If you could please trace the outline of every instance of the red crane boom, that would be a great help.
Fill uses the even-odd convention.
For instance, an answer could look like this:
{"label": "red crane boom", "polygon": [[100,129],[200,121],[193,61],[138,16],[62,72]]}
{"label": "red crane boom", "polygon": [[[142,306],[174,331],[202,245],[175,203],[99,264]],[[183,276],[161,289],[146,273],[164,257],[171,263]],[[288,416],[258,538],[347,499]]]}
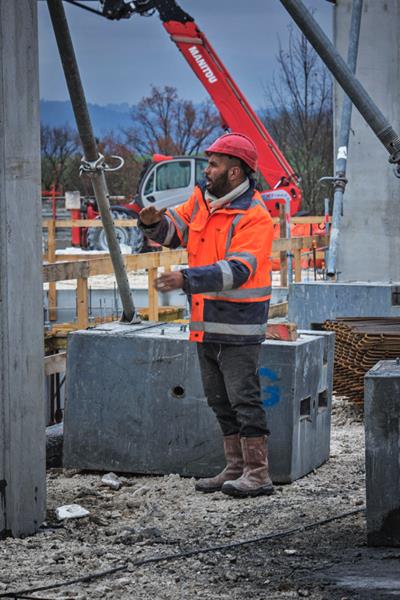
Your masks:
{"label": "red crane boom", "polygon": [[290,215],[296,214],[300,209],[302,196],[298,177],[273,139],[234,81],[202,31],[198,27],[193,18],[180,7],[175,0],[134,0],[128,4],[120,0],[103,0],[103,14],[112,19],[128,17],[133,13],[148,15],[157,10],[165,29],[211,97],[220,114],[223,127],[246,135],[252,139],[256,145],[259,157],[259,169],[270,189],[262,194],[273,217],[278,213],[279,204],[283,201],[290,205]]}

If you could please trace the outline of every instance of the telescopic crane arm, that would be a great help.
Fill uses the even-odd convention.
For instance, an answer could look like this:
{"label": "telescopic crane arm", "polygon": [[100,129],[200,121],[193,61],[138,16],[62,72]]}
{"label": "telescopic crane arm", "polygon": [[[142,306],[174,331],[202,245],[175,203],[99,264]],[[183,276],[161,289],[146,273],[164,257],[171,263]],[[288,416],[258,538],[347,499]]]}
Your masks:
{"label": "telescopic crane arm", "polygon": [[220,114],[223,127],[245,134],[253,140],[257,147],[259,158],[259,169],[271,190],[277,190],[273,198],[279,197],[278,189],[290,194],[292,215],[301,207],[301,194],[298,177],[230,75],[204,34],[197,26],[193,18],[177,5],[176,0],[134,0],[126,4],[123,0],[104,0],[102,4],[104,16],[111,19],[127,18],[134,13],[147,16],[157,11],[165,29],[211,97]]}

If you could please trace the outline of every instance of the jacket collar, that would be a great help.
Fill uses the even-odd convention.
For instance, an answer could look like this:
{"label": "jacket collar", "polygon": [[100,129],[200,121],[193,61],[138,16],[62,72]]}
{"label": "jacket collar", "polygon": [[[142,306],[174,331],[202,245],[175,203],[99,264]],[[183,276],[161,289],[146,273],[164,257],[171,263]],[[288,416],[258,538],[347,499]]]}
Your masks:
{"label": "jacket collar", "polygon": [[[240,196],[234,200],[228,205],[218,210],[218,212],[224,210],[224,211],[235,210],[245,211],[249,208],[254,194],[255,184],[254,178],[249,177],[250,185],[247,191]],[[203,197],[203,201],[206,203],[204,196],[206,188],[205,185],[205,179],[199,185]]]}

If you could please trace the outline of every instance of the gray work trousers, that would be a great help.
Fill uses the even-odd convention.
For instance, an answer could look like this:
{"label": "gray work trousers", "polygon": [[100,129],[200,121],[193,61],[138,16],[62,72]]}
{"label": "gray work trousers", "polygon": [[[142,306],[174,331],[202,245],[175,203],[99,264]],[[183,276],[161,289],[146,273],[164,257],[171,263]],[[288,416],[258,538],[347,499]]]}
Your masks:
{"label": "gray work trousers", "polygon": [[261,401],[259,374],[259,366],[260,344],[238,345],[223,344],[206,342],[197,344],[197,348],[204,390],[209,405],[216,415],[224,436],[240,433],[243,437],[252,437],[268,434],[265,411]]}

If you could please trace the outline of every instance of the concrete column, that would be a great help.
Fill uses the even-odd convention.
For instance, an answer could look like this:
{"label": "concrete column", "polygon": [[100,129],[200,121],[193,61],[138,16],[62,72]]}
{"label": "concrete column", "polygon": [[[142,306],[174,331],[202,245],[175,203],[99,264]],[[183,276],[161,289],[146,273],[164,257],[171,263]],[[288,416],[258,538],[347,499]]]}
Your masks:
{"label": "concrete column", "polygon": [[0,269],[0,536],[9,535],[18,536],[33,533],[45,519],[45,409],[43,399],[43,327],[41,259],[40,157],[37,30],[36,0],[0,0]]}
{"label": "concrete column", "polygon": [[367,507],[367,530],[368,544],[372,546],[400,546],[400,471],[399,467],[400,449],[400,361],[380,361],[365,375],[365,421],[366,443],[366,485]]}
{"label": "concrete column", "polygon": [[[344,197],[344,216],[341,229],[338,256],[338,267],[341,281],[400,281],[400,180],[395,178],[388,162],[388,154],[356,109],[353,107],[347,174],[349,180]],[[400,130],[400,104],[398,100],[400,83],[400,0],[364,0],[357,71],[357,76],[383,113],[396,130]],[[352,5],[352,0],[336,0],[334,21],[334,42],[342,56],[346,57]],[[335,114],[336,130],[339,126],[343,93],[335,84]]]}

